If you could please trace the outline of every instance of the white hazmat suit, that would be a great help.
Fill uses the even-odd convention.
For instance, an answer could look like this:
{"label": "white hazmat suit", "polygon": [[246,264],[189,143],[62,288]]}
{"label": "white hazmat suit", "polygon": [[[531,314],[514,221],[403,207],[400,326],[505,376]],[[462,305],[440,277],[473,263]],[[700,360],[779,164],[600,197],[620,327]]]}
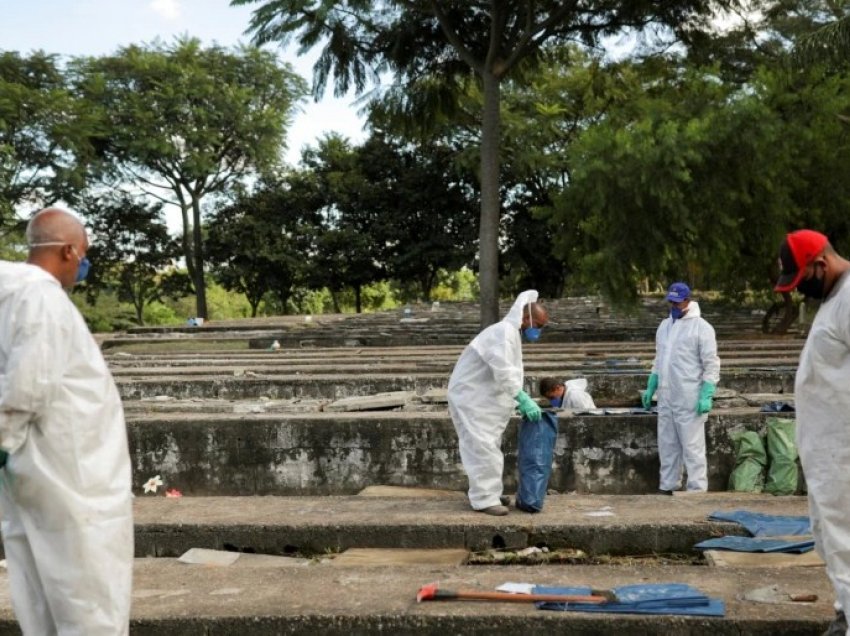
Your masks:
{"label": "white hazmat suit", "polygon": [[660,465],[660,489],[673,491],[679,487],[683,463],[688,474],[687,491],[707,491],[707,470],[705,436],[705,424],[708,414],[698,414],[697,407],[702,383],[707,381],[716,385],[719,381],[720,367],[714,329],[701,315],[698,302],[690,301],[686,315],[674,321],[669,315],[658,327],[656,335],[656,354],[651,372],[658,374],[658,442]]}
{"label": "white hazmat suit", "polygon": [[131,472],[126,429],[119,395],[104,359],[85,322],[57,280],[45,270],[30,264],[0,262],[0,448],[9,453],[8,463],[0,473],[0,508],[2,512],[2,533],[14,610],[25,635],[116,635],[128,633],[133,559]]}
{"label": "white hazmat suit", "polygon": [[448,401],[450,414],[458,436],[461,459],[469,481],[468,495],[472,509],[479,510],[500,505],[504,459],[501,449],[501,438],[515,408],[514,398],[523,387],[522,344],[520,330],[523,306],[537,301],[538,293],[534,289],[520,293],[505,319],[486,328],[467,345],[455,366],[448,385]]}
{"label": "white hazmat suit", "polygon": [[591,396],[587,390],[588,382],[586,378],[576,378],[564,382],[565,392],[561,408],[578,411],[582,410],[595,409],[595,404]]}
{"label": "white hazmat suit", "polygon": [[806,480],[811,522],[817,551],[824,560],[839,603],[846,615],[850,616],[850,359],[850,273],[844,273],[837,281],[815,317],[800,359],[795,382],[796,432],[799,454]]}

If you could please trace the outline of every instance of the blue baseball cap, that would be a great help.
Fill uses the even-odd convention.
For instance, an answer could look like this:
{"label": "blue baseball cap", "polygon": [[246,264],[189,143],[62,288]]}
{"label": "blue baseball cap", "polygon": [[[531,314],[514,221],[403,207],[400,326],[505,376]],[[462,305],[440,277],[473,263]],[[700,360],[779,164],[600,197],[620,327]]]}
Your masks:
{"label": "blue baseball cap", "polygon": [[690,288],[683,282],[676,282],[669,287],[666,299],[668,301],[678,303],[690,298]]}

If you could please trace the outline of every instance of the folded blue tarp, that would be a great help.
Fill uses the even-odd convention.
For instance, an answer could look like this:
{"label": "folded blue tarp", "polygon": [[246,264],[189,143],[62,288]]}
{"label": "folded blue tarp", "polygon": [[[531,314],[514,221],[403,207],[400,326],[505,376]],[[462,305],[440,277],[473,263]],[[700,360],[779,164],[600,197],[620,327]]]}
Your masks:
{"label": "folded blue tarp", "polygon": [[715,511],[709,515],[709,520],[720,521],[729,521],[739,523],[755,537],[768,536],[811,535],[811,524],[808,516],[788,516],[772,515],[741,510],[736,511]]}
{"label": "folded blue tarp", "polygon": [[[536,602],[537,608],[558,611],[571,611],[605,613],[659,614],[711,616],[725,616],[725,605],[722,599],[709,598],[698,590],[688,585],[679,583],[663,583],[661,584],[641,584],[620,586],[612,589],[618,600],[602,604],[580,603]],[[535,586],[533,594],[560,594],[587,595],[591,594],[591,587],[561,587]]]}
{"label": "folded blue tarp", "polygon": [[708,550],[725,550],[741,552],[762,552],[803,553],[811,551],[814,547],[814,540],[810,538],[795,541],[779,539],[768,537],[751,537],[726,536],[703,541],[695,545],[695,549]]}
{"label": "folded blue tarp", "polygon": [[795,406],[785,402],[777,401],[773,401],[765,404],[760,408],[760,412],[766,412],[770,413],[781,412],[795,412]]}

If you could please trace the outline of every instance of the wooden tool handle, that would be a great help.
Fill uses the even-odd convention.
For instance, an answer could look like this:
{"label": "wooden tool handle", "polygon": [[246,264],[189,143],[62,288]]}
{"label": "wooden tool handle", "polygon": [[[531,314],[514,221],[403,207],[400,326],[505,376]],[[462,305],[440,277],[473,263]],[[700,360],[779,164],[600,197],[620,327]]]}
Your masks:
{"label": "wooden tool handle", "polygon": [[[510,602],[537,602],[541,601],[552,602],[597,603],[603,603],[608,600],[603,596],[587,595],[532,594],[519,594],[503,592],[489,592],[481,591],[461,590],[454,593],[458,599],[503,601]],[[447,594],[451,592],[445,590],[440,592]]]}

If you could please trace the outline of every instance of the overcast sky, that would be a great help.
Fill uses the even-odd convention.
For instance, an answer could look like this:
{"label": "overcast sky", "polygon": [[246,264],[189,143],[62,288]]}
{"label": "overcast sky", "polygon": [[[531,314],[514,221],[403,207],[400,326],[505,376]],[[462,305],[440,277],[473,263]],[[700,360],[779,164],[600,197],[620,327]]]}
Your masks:
{"label": "overcast sky", "polygon": [[[187,34],[200,39],[206,44],[216,43],[226,46],[249,42],[245,33],[253,7],[229,7],[229,0],[0,0],[0,50],[12,50],[27,53],[37,49],[64,55],[96,55],[113,53],[121,46],[152,41],[157,37],[167,42],[177,36]],[[363,119],[357,113],[353,95],[343,99],[335,99],[330,92],[317,104],[311,99],[302,105],[302,112],[296,116],[288,135],[286,160],[296,164],[303,145],[312,144],[325,132],[336,131],[355,142],[363,140]],[[279,52],[281,59],[289,62],[310,84],[314,55],[298,57],[292,52],[270,47]]]}

